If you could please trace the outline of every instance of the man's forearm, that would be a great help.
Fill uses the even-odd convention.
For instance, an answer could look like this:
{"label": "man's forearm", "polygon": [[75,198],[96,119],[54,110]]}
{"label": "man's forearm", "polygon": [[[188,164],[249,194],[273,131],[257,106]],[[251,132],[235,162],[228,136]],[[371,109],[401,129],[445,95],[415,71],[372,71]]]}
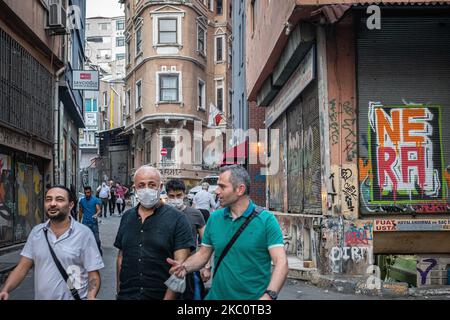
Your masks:
{"label": "man's forearm", "polygon": [[208,262],[210,257],[210,255],[203,253],[200,249],[198,252],[188,258],[183,264],[183,265],[188,273],[194,272],[199,270],[205,266]]}
{"label": "man's forearm", "polygon": [[3,287],[1,288],[0,292],[3,291],[8,292],[8,293],[14,290],[23,280],[28,272],[29,269],[26,268],[19,265],[11,272],[11,273],[8,277]]}
{"label": "man's forearm", "polygon": [[122,253],[123,252],[119,251],[116,264],[116,285],[117,285],[116,289],[116,293],[118,294],[120,290],[120,276],[122,260]]}
{"label": "man's forearm", "polygon": [[288,271],[289,271],[287,263],[276,263],[274,267],[272,274],[271,280],[267,289],[270,290],[274,291],[279,292],[283,286],[285,281],[287,277]]}
{"label": "man's forearm", "polygon": [[87,298],[90,299],[95,299],[99,291],[101,283],[101,279],[98,271],[93,271],[95,272],[89,272],[88,281],[88,293]]}

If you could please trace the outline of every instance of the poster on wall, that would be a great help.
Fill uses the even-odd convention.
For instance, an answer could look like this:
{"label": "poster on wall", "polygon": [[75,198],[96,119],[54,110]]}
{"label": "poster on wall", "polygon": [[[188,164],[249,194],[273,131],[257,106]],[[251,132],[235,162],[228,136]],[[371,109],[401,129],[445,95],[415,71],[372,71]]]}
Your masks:
{"label": "poster on wall", "polygon": [[409,105],[387,106],[377,103],[371,103],[369,109],[368,136],[368,159],[364,162],[360,161],[360,179],[364,180],[361,186],[361,197],[364,205],[370,212],[387,212],[400,213],[405,212],[428,213],[449,212],[446,198],[447,194],[442,136],[441,107],[433,105]]}

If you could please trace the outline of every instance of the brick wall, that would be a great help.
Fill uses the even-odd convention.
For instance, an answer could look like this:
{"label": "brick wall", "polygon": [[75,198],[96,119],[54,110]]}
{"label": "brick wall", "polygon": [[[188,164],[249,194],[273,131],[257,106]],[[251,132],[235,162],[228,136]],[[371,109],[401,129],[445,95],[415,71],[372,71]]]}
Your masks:
{"label": "brick wall", "polygon": [[[265,176],[260,176],[260,171],[261,167],[265,167],[265,165],[260,163],[259,158],[258,159],[258,164],[249,164],[248,169],[250,175],[251,181],[250,196],[257,205],[264,206],[266,205],[266,181]],[[255,102],[249,102],[249,129],[254,129],[259,133],[259,129],[265,128],[264,122],[265,118],[265,108],[257,107]],[[258,152],[258,146],[254,142],[249,144],[249,152],[254,153]],[[263,148],[263,145],[259,146]]]}

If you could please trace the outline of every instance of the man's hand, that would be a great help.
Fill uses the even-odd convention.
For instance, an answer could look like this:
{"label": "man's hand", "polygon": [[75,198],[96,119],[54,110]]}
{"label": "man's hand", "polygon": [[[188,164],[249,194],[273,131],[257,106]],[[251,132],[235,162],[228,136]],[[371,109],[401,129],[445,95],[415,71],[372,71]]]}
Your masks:
{"label": "man's hand", "polygon": [[9,293],[5,291],[1,291],[3,292],[0,292],[0,300],[9,300]]}
{"label": "man's hand", "polygon": [[265,294],[261,297],[260,298],[259,300],[273,300],[267,293],[263,293]]}
{"label": "man's hand", "polygon": [[211,277],[211,269],[209,268],[204,268],[200,270],[200,273],[202,281],[205,282],[209,281],[209,280]]}
{"label": "man's hand", "polygon": [[188,273],[186,267],[181,263],[177,261],[170,258],[166,258],[168,259],[166,260],[172,267],[169,271],[170,274],[174,274],[178,277],[180,278],[184,278],[187,274]]}

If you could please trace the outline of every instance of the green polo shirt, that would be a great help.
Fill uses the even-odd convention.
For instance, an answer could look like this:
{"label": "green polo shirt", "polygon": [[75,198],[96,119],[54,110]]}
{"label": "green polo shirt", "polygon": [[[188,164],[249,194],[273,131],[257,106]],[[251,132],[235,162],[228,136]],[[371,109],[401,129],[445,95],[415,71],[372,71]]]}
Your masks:
{"label": "green polo shirt", "polygon": [[[223,260],[212,282],[212,286],[205,300],[255,300],[260,298],[268,287],[271,277],[271,258],[268,250],[278,246],[283,247],[283,236],[278,222],[272,213],[265,210],[252,220],[233,245]],[[251,201],[243,216],[233,220],[229,207],[218,210],[211,214],[205,229],[202,245],[214,248],[214,265],[216,265],[223,250],[245,220],[253,211],[255,204]]]}

